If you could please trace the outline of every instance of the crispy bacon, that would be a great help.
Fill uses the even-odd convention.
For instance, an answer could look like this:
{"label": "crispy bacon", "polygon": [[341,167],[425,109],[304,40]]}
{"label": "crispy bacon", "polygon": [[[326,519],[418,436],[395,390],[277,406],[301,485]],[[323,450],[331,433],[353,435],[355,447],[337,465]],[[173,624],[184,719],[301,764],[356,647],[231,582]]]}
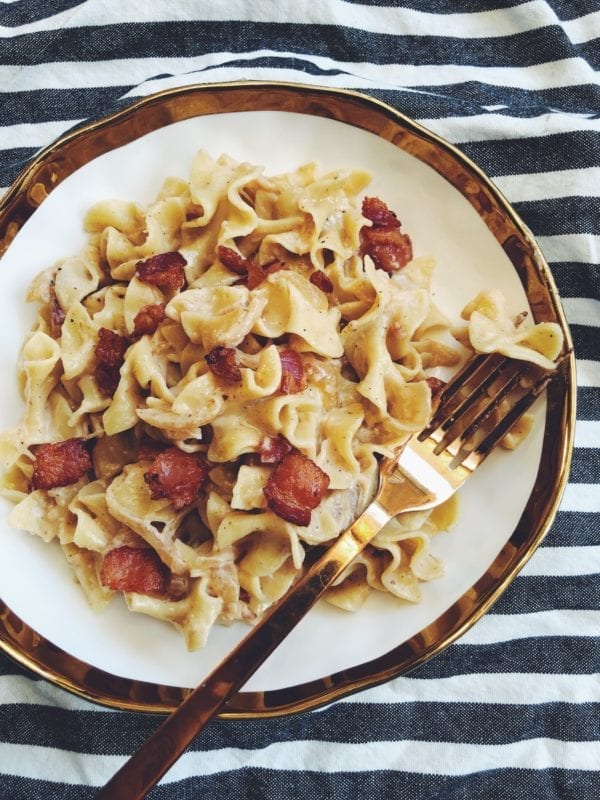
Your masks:
{"label": "crispy bacon", "polygon": [[432,397],[434,397],[440,393],[446,384],[445,380],[432,376],[425,379],[431,391]]}
{"label": "crispy bacon", "polygon": [[197,453],[187,453],[174,446],[161,451],[154,459],[144,477],[145,481],[149,487],[152,499],[168,498],[172,503],[176,511],[196,500],[202,486],[208,475],[209,467],[203,456]]}
{"label": "crispy bacon", "polygon": [[267,265],[262,266],[250,258],[246,258],[231,248],[220,245],[217,251],[219,259],[224,266],[231,271],[240,276],[240,280],[235,284],[244,284],[250,289],[256,288],[268,275],[273,273],[282,269],[287,269],[287,265],[283,262],[279,261],[274,261]]}
{"label": "crispy bacon", "polygon": [[263,490],[269,507],[272,511],[285,520],[297,525],[305,527],[310,524],[311,516],[311,511],[319,505],[329,485],[330,478],[318,465],[301,453],[297,452],[289,452],[273,470]]}
{"label": "crispy bacon", "polygon": [[100,328],[98,336],[98,342],[95,349],[97,363],[94,374],[99,388],[105,394],[109,396],[113,395],[118,385],[120,377],[120,368],[123,363],[125,353],[129,345],[128,339],[107,328]]}
{"label": "crispy bacon", "polygon": [[292,350],[283,349],[279,351],[282,370],[282,376],[280,386],[280,391],[284,394],[294,394],[302,391],[306,388],[307,382],[302,359],[300,353]]}
{"label": "crispy bacon", "polygon": [[169,578],[169,570],[162,562],[154,550],[147,548],[136,548],[128,546],[122,546],[109,551],[103,556],[100,572],[100,580],[103,585],[117,591],[165,595]]}
{"label": "crispy bacon", "polygon": [[165,306],[161,303],[149,304],[142,307],[135,316],[134,321],[134,327],[133,334],[136,338],[146,334],[153,334],[156,330],[158,326],[165,318]]}
{"label": "crispy bacon", "polygon": [[238,275],[243,276],[247,275],[248,270],[247,259],[231,248],[221,245],[220,244],[217,251],[218,257],[222,264],[228,269]]}
{"label": "crispy bacon", "polygon": [[75,483],[92,468],[92,462],[86,441],[82,438],[74,438],[55,443],[43,444],[37,448],[33,465],[33,472],[30,484],[30,490],[40,489],[46,490]]}
{"label": "crispy bacon", "polygon": [[362,209],[363,216],[372,221],[372,226],[363,226],[360,231],[360,256],[370,255],[376,267],[390,273],[398,270],[405,266],[413,257],[411,238],[400,231],[400,222],[395,213],[389,209],[383,201],[376,197],[364,198]]}
{"label": "crispy bacon", "polygon": [[291,452],[293,448],[289,441],[280,434],[275,437],[265,436],[260,443],[259,448],[260,463],[265,464],[279,464],[287,454]]}
{"label": "crispy bacon", "polygon": [[334,287],[331,281],[327,275],[320,270],[317,270],[311,274],[309,280],[310,282],[325,293],[331,293]]}
{"label": "crispy bacon", "polygon": [[182,287],[185,280],[184,268],[187,263],[184,257],[177,251],[171,251],[150,257],[137,263],[136,268],[136,273],[140,280],[154,285],[166,292],[172,292]]}
{"label": "crispy bacon", "polygon": [[222,346],[216,346],[204,357],[211,371],[214,375],[228,383],[239,383],[241,380],[241,371],[236,358],[236,352],[234,348]]}
{"label": "crispy bacon", "polygon": [[362,213],[364,217],[368,219],[373,223],[373,227],[400,227],[401,224],[394,212],[389,209],[386,203],[379,198],[375,197],[365,197],[362,204]]}

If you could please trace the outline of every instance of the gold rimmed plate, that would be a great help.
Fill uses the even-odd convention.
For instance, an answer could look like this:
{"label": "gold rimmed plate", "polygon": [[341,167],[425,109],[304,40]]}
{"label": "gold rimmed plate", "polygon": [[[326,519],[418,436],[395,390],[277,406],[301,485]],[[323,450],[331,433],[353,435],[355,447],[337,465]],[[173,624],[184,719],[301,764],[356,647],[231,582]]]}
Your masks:
{"label": "gold rimmed plate", "polygon": [[[358,166],[374,176],[367,193],[381,196],[399,215],[418,255],[431,255],[437,263],[433,287],[435,303],[452,319],[457,319],[461,307],[483,288],[501,288],[515,314],[528,309],[535,320],[554,320],[562,326],[568,347],[571,340],[551,273],[529,230],[486,175],[457,149],[387,105],[359,93],[294,84],[247,82],[183,87],[147,97],[109,117],[80,127],[40,152],[0,201],[0,308],[5,333],[0,365],[5,376],[13,375],[20,345],[32,319],[23,302],[30,278],[60,258],[77,253],[85,241],[82,218],[91,203],[111,196],[148,204],[169,174],[186,178],[196,150],[264,165],[267,174],[277,174],[313,160],[325,170]],[[537,409],[534,428],[517,455],[497,453],[462,491],[460,519],[453,531],[435,537],[432,550],[445,564],[445,576],[422,585],[422,602],[413,605],[374,593],[361,610],[351,615],[320,603],[285,641],[227,707],[224,716],[244,717],[274,715],[308,709],[406,672],[445,648],[477,621],[506,588],[541,541],[553,519],[566,482],[573,439],[574,411],[574,367],[572,358]],[[86,698],[119,708],[162,712],[172,710],[246,632],[244,624],[214,628],[205,650],[187,654],[181,636],[164,623],[129,612],[119,600],[99,615],[89,609],[58,549],[7,526],[8,503],[0,505],[3,551],[0,566],[0,647],[31,670]],[[6,380],[0,427],[13,426],[22,411],[15,381]]]}

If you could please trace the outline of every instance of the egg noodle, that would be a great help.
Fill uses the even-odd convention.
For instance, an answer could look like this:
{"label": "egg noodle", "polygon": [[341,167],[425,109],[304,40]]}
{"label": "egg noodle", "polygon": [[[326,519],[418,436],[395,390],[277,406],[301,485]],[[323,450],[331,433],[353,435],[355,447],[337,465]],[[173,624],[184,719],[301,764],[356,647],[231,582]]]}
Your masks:
{"label": "egg noodle", "polygon": [[[307,550],[333,541],[365,507],[376,486],[379,457],[389,455],[430,420],[435,371],[456,367],[468,351],[498,351],[551,367],[562,345],[562,330],[553,323],[515,322],[506,312],[503,298],[494,290],[479,295],[463,312],[464,326],[457,330],[433,304],[430,289],[434,260],[410,254],[400,269],[379,268],[376,250],[365,251],[365,231],[379,223],[365,215],[360,200],[371,176],[354,168],[321,174],[314,163],[271,178],[258,166],[198,151],[188,180],[168,178],[148,208],[117,199],[96,203],[84,217],[89,240],[81,253],[47,269],[33,281],[27,299],[38,304],[37,320],[21,349],[18,378],[25,404],[23,420],[0,438],[4,469],[0,490],[14,503],[9,524],[59,544],[93,608],[99,609],[121,593],[129,609],[171,622],[183,633],[188,649],[202,648],[213,624],[256,620],[300,575]],[[373,589],[413,602],[420,600],[420,583],[440,576],[443,566],[430,550],[430,538],[451,525],[457,512],[453,501],[432,511],[406,513],[391,521],[342,575],[325,597],[343,609],[356,610]],[[322,491],[299,520],[269,494],[274,474],[291,454],[320,476]],[[160,455],[174,448],[190,457],[200,471],[200,488],[189,496],[172,495],[160,482]],[[82,472],[64,480],[37,476],[47,444],[79,440],[85,449]],[[183,271],[180,286],[161,279],[162,255]],[[151,553],[156,562],[112,559],[109,554]],[[146,584],[139,574],[158,569],[160,581]],[[513,445],[527,431],[525,423],[511,434]],[[158,279],[140,265],[158,265]]]}

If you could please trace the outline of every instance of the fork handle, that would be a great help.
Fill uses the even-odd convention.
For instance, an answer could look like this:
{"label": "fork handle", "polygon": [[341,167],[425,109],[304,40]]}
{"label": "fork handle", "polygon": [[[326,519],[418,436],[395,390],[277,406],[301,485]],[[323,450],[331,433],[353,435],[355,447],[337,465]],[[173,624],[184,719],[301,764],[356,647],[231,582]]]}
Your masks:
{"label": "fork handle", "polygon": [[241,641],[159,727],[96,795],[97,800],[139,800],[151,789],[184,751],[193,739],[220,710],[231,696],[242,687],[285,637],[300,621],[342,571],[392,517],[377,501],[373,501],[353,524],[295,583],[279,602],[269,610]]}

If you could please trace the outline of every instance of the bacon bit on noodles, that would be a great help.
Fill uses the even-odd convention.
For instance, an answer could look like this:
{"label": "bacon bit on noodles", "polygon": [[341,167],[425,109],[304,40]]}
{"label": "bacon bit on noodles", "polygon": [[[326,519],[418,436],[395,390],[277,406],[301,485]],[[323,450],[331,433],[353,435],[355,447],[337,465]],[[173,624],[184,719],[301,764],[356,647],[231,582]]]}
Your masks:
{"label": "bacon bit on noodles", "polygon": [[30,486],[31,490],[39,489],[46,490],[68,485],[75,483],[92,468],[92,463],[85,438],[73,438],[55,443],[42,444],[36,449]]}
{"label": "bacon bit on noodles", "polygon": [[97,363],[94,374],[99,388],[106,396],[112,396],[116,390],[120,379],[120,368],[124,361],[124,355],[130,343],[128,339],[107,328],[100,328],[95,352]]}
{"label": "bacon bit on noodles", "polygon": [[148,470],[144,476],[145,481],[149,487],[151,496],[154,500],[165,498],[169,499],[177,511],[190,504],[196,499],[201,488],[208,475],[209,467],[202,455],[195,453],[187,453],[174,446],[166,449],[155,456]]}
{"label": "bacon bit on noodles", "polygon": [[304,370],[303,362],[300,354],[296,351],[285,349],[279,351],[282,370],[282,376],[280,384],[280,391],[284,394],[293,394],[301,392],[306,388],[307,380]]}
{"label": "bacon bit on noodles", "polygon": [[234,348],[222,346],[217,346],[210,351],[205,357],[207,363],[211,372],[217,377],[229,383],[239,383],[241,380],[241,371],[236,359],[236,352]]}
{"label": "bacon bit on noodles", "polygon": [[153,334],[156,330],[158,326],[165,318],[165,307],[161,302],[156,304],[149,304],[142,307],[135,316],[134,321],[134,328],[133,333],[134,337],[140,337],[146,334]]}
{"label": "bacon bit on noodles", "polygon": [[113,590],[146,594],[165,594],[169,575],[168,568],[163,564],[155,551],[147,548],[136,548],[128,546],[122,546],[109,551],[103,556],[100,572],[100,580],[103,585]]}
{"label": "bacon bit on noodles", "polygon": [[372,221],[372,226],[362,226],[360,233],[361,245],[360,252],[361,256],[370,255],[376,267],[389,273],[399,270],[412,260],[413,255],[411,239],[408,235],[400,232],[401,223],[394,212],[390,210],[383,201],[375,197],[368,197],[363,200],[362,209],[363,216]]}
{"label": "bacon bit on noodles", "polygon": [[283,269],[287,269],[287,265],[283,262],[279,261],[275,261],[265,266],[260,266],[257,262],[250,258],[246,258],[231,248],[220,244],[217,251],[219,259],[224,266],[232,272],[240,276],[238,283],[247,285],[248,289],[255,289],[269,274]]}
{"label": "bacon bit on noodles", "polygon": [[276,514],[287,521],[297,525],[305,527],[310,524],[311,516],[311,511],[319,505],[329,485],[330,480],[328,475],[316,464],[300,452],[289,452],[273,470],[263,490],[269,507]]}
{"label": "bacon bit on noodles", "polygon": [[325,293],[331,293],[333,290],[333,284],[329,278],[325,273],[320,270],[317,270],[311,274],[309,280],[310,282]]}
{"label": "bacon bit on noodles", "polygon": [[156,286],[166,292],[172,292],[182,287],[185,281],[184,267],[188,264],[185,259],[177,250],[152,256],[136,263],[136,273],[140,280]]}
{"label": "bacon bit on noodles", "polygon": [[289,441],[282,435],[278,433],[277,437],[265,436],[260,443],[259,448],[260,462],[263,464],[277,464],[281,462],[285,456],[293,450],[293,448]]}

